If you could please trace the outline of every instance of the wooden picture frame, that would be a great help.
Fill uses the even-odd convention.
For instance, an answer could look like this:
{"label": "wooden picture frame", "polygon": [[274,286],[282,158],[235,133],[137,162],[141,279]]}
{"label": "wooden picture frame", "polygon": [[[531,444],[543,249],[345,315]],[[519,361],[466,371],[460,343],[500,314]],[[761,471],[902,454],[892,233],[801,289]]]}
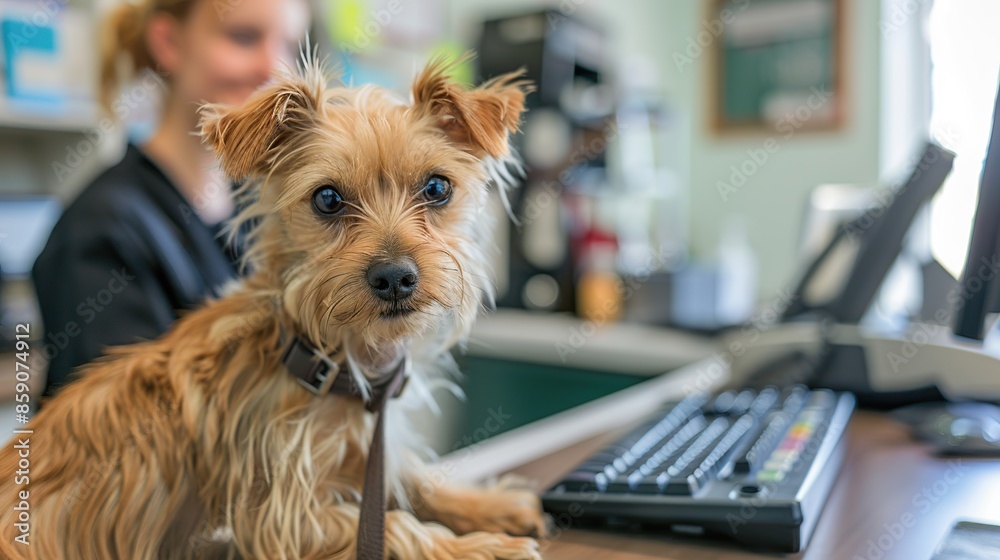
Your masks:
{"label": "wooden picture frame", "polygon": [[709,120],[712,131],[718,134],[743,131],[776,133],[788,137],[800,131],[835,130],[842,126],[844,118],[844,24],[845,0],[706,0],[707,12],[702,29],[713,35],[709,73]]}

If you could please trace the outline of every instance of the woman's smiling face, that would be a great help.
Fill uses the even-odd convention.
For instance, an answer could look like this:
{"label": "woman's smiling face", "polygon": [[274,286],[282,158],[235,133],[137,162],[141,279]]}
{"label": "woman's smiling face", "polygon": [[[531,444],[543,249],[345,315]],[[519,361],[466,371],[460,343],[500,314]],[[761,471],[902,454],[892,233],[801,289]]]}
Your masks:
{"label": "woman's smiling face", "polygon": [[239,105],[254,91],[270,79],[274,71],[285,65],[292,65],[309,24],[309,8],[306,0],[198,0],[184,21],[170,20],[167,47],[161,50],[158,62],[171,78],[174,96],[192,103],[209,102]]}

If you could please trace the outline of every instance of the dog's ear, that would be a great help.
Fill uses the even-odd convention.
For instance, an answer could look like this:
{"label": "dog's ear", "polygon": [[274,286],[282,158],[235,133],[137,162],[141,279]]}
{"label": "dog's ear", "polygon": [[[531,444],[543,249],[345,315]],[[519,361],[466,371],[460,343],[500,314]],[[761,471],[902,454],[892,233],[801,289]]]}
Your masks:
{"label": "dog's ear", "polygon": [[325,74],[318,66],[310,65],[296,73],[283,76],[274,83],[255,92],[241,105],[237,107],[215,104],[203,105],[199,111],[201,116],[199,126],[203,141],[212,147],[218,156],[223,170],[230,179],[241,181],[252,175],[262,173],[266,166],[270,152],[290,134],[307,129],[316,122],[323,103],[327,80]]}
{"label": "dog's ear", "polygon": [[466,90],[447,76],[454,65],[439,59],[430,63],[414,81],[412,89],[415,109],[436,119],[438,124],[452,140],[477,157],[487,154],[495,158],[502,158],[509,153],[508,134],[517,130],[524,110],[525,96],[534,89],[528,81],[521,79],[524,74],[522,70],[499,76],[472,90]]}

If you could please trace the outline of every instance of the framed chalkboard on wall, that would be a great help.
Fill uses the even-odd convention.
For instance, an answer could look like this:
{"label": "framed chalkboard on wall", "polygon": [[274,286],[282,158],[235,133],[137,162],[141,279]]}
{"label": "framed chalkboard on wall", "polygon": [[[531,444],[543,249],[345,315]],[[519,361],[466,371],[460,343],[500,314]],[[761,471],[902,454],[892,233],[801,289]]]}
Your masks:
{"label": "framed chalkboard on wall", "polygon": [[711,126],[717,132],[748,130],[772,131],[787,136],[803,130],[829,130],[839,128],[844,118],[843,72],[844,0],[707,0],[709,8],[706,29],[717,32],[713,42],[709,87],[712,99],[710,113]]}

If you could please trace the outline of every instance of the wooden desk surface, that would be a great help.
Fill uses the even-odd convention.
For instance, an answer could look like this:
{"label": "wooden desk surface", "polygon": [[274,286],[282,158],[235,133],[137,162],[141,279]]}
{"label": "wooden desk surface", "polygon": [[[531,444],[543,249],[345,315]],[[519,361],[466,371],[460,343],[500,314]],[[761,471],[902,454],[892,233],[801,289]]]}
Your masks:
{"label": "wooden desk surface", "polygon": [[[911,441],[905,428],[882,414],[862,411],[856,413],[849,426],[847,458],[807,549],[798,555],[770,555],[747,552],[734,546],[701,540],[683,540],[666,536],[622,534],[589,530],[564,529],[542,547],[547,560],[635,560],[660,559],[703,560],[780,558],[818,560],[927,560],[957,519],[972,519],[1000,525],[1000,460],[945,459],[932,456],[923,445]],[[616,434],[607,433],[512,470],[547,486],[555,482],[580,460],[598,449]]]}

